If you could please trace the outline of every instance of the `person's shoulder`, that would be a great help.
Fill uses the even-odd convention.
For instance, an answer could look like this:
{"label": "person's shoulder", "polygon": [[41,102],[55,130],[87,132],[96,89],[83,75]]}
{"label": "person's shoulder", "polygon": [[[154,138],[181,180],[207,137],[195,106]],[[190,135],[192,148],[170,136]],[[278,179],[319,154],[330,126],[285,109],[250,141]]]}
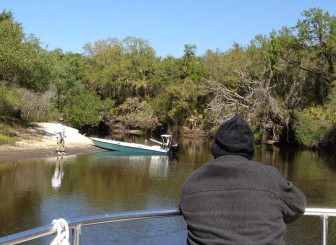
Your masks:
{"label": "person's shoulder", "polygon": [[189,181],[187,180],[191,181],[190,180],[199,178],[204,175],[204,173],[208,172],[208,170],[209,172],[211,168],[211,164],[214,162],[207,162],[203,164],[199,167],[191,172],[188,176],[186,180]]}
{"label": "person's shoulder", "polygon": [[250,160],[251,168],[255,170],[256,171],[267,173],[269,174],[267,175],[273,175],[274,177],[278,177],[280,174],[278,170],[275,166],[273,166],[257,161],[256,161]]}
{"label": "person's shoulder", "polygon": [[209,168],[210,165],[211,167],[212,162],[208,162],[204,163],[199,167],[192,172],[191,173],[190,175],[197,174],[204,171]]}
{"label": "person's shoulder", "polygon": [[276,171],[276,172],[278,171],[276,167],[268,164],[267,163],[263,163],[258,161],[253,161],[255,165],[259,166],[261,168],[268,169],[266,170],[272,171]]}

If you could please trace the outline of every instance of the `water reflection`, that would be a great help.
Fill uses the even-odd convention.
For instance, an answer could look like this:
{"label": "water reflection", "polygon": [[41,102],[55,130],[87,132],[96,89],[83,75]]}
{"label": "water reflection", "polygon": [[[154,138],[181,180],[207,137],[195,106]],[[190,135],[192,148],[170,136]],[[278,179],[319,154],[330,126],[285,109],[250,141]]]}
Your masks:
{"label": "water reflection", "polygon": [[64,175],[63,164],[63,160],[64,162],[63,156],[59,156],[61,157],[57,157],[56,160],[54,173],[52,177],[51,182],[53,189],[56,191],[61,187],[62,181]]}
{"label": "water reflection", "polygon": [[92,163],[99,164],[113,164],[122,165],[125,167],[135,168],[139,171],[143,171],[147,172],[148,176],[153,177],[167,177],[169,172],[169,165],[178,163],[178,157],[175,155],[154,155],[131,153],[133,154],[123,152],[113,151],[107,151],[105,152],[99,152],[92,154],[91,159]]}
{"label": "water reflection", "polygon": [[[123,153],[107,151],[73,156],[68,156],[17,161],[0,162],[0,236],[2,236],[48,224],[55,218],[74,218],[98,214],[135,210],[177,207],[181,187],[187,176],[195,169],[212,160],[209,141],[183,139],[180,143],[180,151],[174,156],[168,156],[128,155]],[[291,149],[281,149],[274,146],[258,146],[254,160],[277,167],[282,175],[293,182],[306,194],[309,207],[325,207],[335,208],[336,204],[336,162],[335,157],[322,156],[306,151],[295,151]],[[169,222],[159,221],[159,225],[152,225],[141,223],[132,224],[132,229],[134,239],[141,233],[141,240],[136,244],[156,244],[146,242],[147,237],[157,237],[159,242],[163,234],[168,233],[163,244],[184,244],[185,238],[184,221],[180,219]],[[114,226],[110,226],[94,229],[88,228],[87,233],[83,231],[83,244],[94,244],[98,239],[101,244],[108,244],[104,238],[112,240],[119,244],[134,244],[134,240],[127,238],[129,224]],[[288,238],[290,244],[297,244],[298,239],[311,237],[315,240],[319,238],[318,219],[313,221],[305,218],[289,227]],[[329,227],[332,237],[336,236],[332,221]],[[317,244],[305,240],[304,244]],[[175,239],[169,240],[169,236]]]}

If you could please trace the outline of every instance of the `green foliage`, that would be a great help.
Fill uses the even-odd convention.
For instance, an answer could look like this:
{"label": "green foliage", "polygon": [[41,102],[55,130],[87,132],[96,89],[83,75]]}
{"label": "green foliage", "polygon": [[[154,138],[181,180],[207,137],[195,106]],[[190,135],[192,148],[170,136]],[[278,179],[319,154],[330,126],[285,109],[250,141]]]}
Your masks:
{"label": "green foliage", "polygon": [[0,115],[5,116],[19,116],[20,100],[22,94],[22,90],[17,88],[12,88],[4,85],[0,83]]}
{"label": "green foliage", "polygon": [[26,122],[22,120],[17,119],[13,117],[4,116],[0,116],[0,145],[5,144],[13,145],[18,138],[22,136],[22,131],[23,133],[25,129],[28,126]]}
{"label": "green foliage", "polygon": [[58,111],[62,111],[64,106],[67,103],[68,97],[72,97],[71,90],[74,87],[82,80],[84,72],[84,66],[82,57],[78,54],[67,53],[65,54],[60,50],[56,50],[50,53],[53,60],[53,86],[55,90],[55,96],[53,102]]}
{"label": "green foliage", "polygon": [[196,45],[192,45],[188,44],[190,45],[185,45],[184,56],[183,54],[182,61],[182,65],[181,67],[182,71],[182,75],[181,79],[185,79],[187,78],[194,81],[194,82],[198,83],[205,77],[206,73],[206,72],[205,68],[201,59],[196,56],[196,49],[197,49]]}
{"label": "green foliage", "polygon": [[3,144],[9,145],[13,145],[15,143],[15,139],[6,135],[4,135],[0,133],[0,145]]}
{"label": "green foliage", "polygon": [[182,64],[182,60],[180,59],[175,58],[171,56],[169,56],[165,58],[154,63],[154,71],[152,80],[155,86],[153,92],[154,95],[161,91],[165,88],[164,87],[169,85],[170,84],[179,82],[183,76],[183,73],[181,68]]}
{"label": "green foliage", "polygon": [[320,144],[320,148],[325,151],[329,151],[333,153],[335,152],[336,146],[336,125],[334,122],[331,127],[328,128],[328,130],[324,136],[323,139]]}
{"label": "green foliage", "polygon": [[128,37],[121,41],[114,39],[109,39],[97,42],[93,45],[88,43],[85,47],[87,56],[85,60],[85,75],[84,79],[87,87],[94,90],[104,98],[110,98],[114,100],[119,104],[123,103],[128,97],[138,96],[142,98],[153,95],[153,90],[155,87],[151,78],[154,71],[154,65],[156,61],[155,52],[145,40],[132,37]]}
{"label": "green foliage", "polygon": [[313,106],[315,107],[310,107],[305,109],[301,111],[301,113],[305,118],[309,118],[313,121],[317,121],[323,118],[324,112],[325,114],[325,109],[323,107],[319,106]]}
{"label": "green foliage", "polygon": [[329,96],[329,102],[326,106],[326,110],[325,115],[326,119],[332,123],[336,123],[336,80],[332,83],[331,90]]}
{"label": "green foliage", "polygon": [[336,16],[330,16],[328,12],[324,13],[320,8],[313,8],[303,12],[304,20],[299,20],[296,27],[298,34],[298,41],[301,45],[299,51],[299,53],[302,58],[301,67],[308,73],[309,77],[313,79],[311,83],[312,94],[311,99],[321,104],[325,104],[329,93],[331,84],[336,78],[335,70],[336,48]]}
{"label": "green foliage", "polygon": [[174,125],[184,125],[187,121],[187,119],[191,116],[193,111],[197,109],[198,87],[195,82],[189,79],[187,79],[182,82],[184,83],[176,84],[172,84],[168,86],[164,92],[161,97],[165,107],[167,108],[167,117],[166,121],[171,123]]}
{"label": "green foliage", "polygon": [[336,142],[336,100],[335,96],[334,83],[332,87],[333,88],[330,92],[330,102],[325,106],[315,106],[306,108],[300,112],[296,111],[295,115],[296,119],[296,124],[295,131],[296,137],[300,144],[312,148],[319,148],[335,150]]}
{"label": "green foliage", "polygon": [[80,128],[84,126],[91,125],[98,125],[102,116],[107,113],[108,109],[109,108],[113,107],[113,101],[109,100],[101,101],[99,97],[93,92],[88,91],[81,86],[77,85],[70,90],[65,104],[61,113],[64,117],[68,125],[76,128]]}
{"label": "green foliage", "polygon": [[317,149],[320,145],[325,139],[331,127],[330,123],[323,119],[322,115],[321,108],[310,108],[301,112],[295,111],[295,135],[296,139],[300,144],[309,148]]}
{"label": "green foliage", "polygon": [[51,64],[47,51],[43,50],[39,45],[39,41],[33,36],[26,37],[22,30],[21,25],[10,18],[6,17],[2,14],[0,25],[0,81],[4,82],[9,86],[20,86],[37,91],[46,90],[50,82]]}
{"label": "green foliage", "polygon": [[4,10],[3,11],[0,15],[0,22],[7,20],[13,21],[14,19],[12,12]]}

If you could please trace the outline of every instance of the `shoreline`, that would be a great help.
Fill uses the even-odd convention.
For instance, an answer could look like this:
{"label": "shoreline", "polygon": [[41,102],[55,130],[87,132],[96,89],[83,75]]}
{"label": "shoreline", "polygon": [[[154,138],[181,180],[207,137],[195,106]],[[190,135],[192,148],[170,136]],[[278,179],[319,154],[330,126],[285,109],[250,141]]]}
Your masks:
{"label": "shoreline", "polygon": [[66,154],[60,156],[57,152],[57,146],[53,148],[46,148],[42,149],[34,148],[29,149],[25,148],[11,147],[7,147],[0,149],[0,161],[17,160],[33,159],[53,157],[62,156],[68,156],[82,154],[95,153],[93,152],[106,151],[93,145],[76,145],[74,146],[67,146]]}
{"label": "shoreline", "polygon": [[[58,124],[50,123],[38,123],[36,127],[30,129],[34,135],[34,139],[21,139],[12,146],[8,145],[0,145],[0,161],[13,160],[19,160],[50,157],[58,156],[57,149],[57,143],[55,133],[55,128]],[[70,127],[66,127],[66,131],[65,148],[66,152],[65,156],[97,152],[105,150],[95,146],[91,140],[84,135],[79,134],[78,130]]]}

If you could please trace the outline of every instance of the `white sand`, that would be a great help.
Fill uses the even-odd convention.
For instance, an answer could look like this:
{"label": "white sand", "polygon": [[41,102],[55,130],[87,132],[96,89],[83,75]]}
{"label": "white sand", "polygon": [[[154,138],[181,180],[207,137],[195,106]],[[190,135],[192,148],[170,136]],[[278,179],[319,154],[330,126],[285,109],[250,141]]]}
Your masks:
{"label": "white sand", "polygon": [[[37,127],[30,128],[29,130],[33,133],[37,135],[36,139],[32,140],[21,140],[16,142],[14,146],[1,146],[2,150],[26,150],[45,149],[49,149],[53,148],[56,149],[57,145],[56,134],[55,132],[57,124],[55,123],[36,123]],[[77,129],[66,126],[65,131],[66,136],[65,141],[66,147],[79,147],[92,146],[92,141],[87,137],[79,133]]]}

